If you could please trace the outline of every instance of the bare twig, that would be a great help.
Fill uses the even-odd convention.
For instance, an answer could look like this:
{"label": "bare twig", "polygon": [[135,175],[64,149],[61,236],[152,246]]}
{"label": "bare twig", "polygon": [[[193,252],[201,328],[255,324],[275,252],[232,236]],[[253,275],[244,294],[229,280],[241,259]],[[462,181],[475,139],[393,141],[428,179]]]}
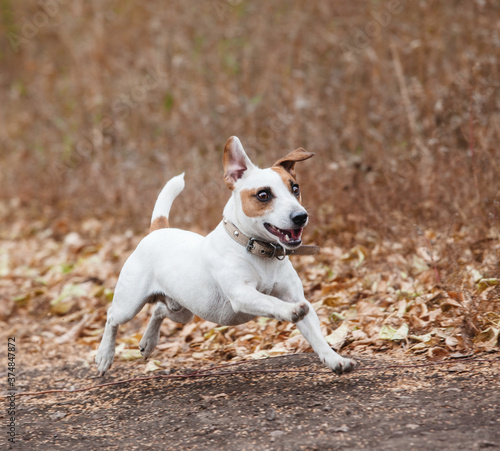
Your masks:
{"label": "bare twig", "polygon": [[475,151],[474,128],[474,116],[473,93],[473,86],[471,89],[469,108],[469,154],[471,165],[474,184],[478,202],[480,199],[480,189],[479,191],[477,176],[475,164]]}
{"label": "bare twig", "polygon": [[397,49],[395,44],[391,43],[390,47],[396,74],[398,81],[404,106],[406,111],[407,116],[410,129],[413,137],[415,138],[417,135],[417,124],[415,114],[412,108],[408,88],[404,76],[403,70]]}
{"label": "bare twig", "polygon": [[[178,379],[201,378],[254,374],[275,374],[290,373],[313,374],[320,374],[331,375],[332,371],[326,370],[314,371],[316,370],[282,369],[277,370],[269,369],[248,369],[228,371],[212,371],[216,369],[223,369],[251,362],[243,361],[224,365],[179,375],[173,374],[167,374],[134,378],[127,379],[75,389],[58,389],[35,392],[26,392],[16,393],[16,397],[23,396],[37,396],[46,394],[65,393],[69,394],[89,391],[101,388],[133,382],[161,379]],[[374,366],[360,367],[355,371],[385,371],[391,369],[399,369],[418,368],[450,364],[456,363],[456,360],[433,362],[418,364],[389,365],[380,367]],[[469,357],[465,357],[461,362],[482,363],[490,363],[500,361],[500,358],[489,359]],[[280,357],[271,357],[252,362],[258,362],[263,360],[267,360]],[[6,398],[11,395],[7,395],[3,397]]]}
{"label": "bare twig", "polygon": [[437,264],[434,258],[434,256],[433,247],[431,242],[424,232],[424,237],[426,241],[429,248],[429,252],[431,260],[431,263],[433,267],[437,284],[441,284],[441,280],[438,268],[437,269]]}
{"label": "bare twig", "polygon": [[85,314],[81,321],[76,324],[67,332],[63,335],[55,339],[56,344],[62,344],[75,341],[77,337],[81,334],[82,330],[89,324],[92,323],[97,316],[97,313],[92,314],[94,315]]}

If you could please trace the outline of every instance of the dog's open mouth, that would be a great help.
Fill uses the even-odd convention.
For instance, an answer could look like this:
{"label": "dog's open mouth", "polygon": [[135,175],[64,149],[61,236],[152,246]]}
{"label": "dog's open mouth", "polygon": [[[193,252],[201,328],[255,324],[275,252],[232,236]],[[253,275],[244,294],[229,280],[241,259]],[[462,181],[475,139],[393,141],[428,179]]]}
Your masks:
{"label": "dog's open mouth", "polygon": [[267,230],[274,235],[279,238],[279,241],[283,244],[287,246],[298,246],[302,243],[301,238],[303,228],[290,229],[288,230],[278,228],[268,223],[263,224]]}

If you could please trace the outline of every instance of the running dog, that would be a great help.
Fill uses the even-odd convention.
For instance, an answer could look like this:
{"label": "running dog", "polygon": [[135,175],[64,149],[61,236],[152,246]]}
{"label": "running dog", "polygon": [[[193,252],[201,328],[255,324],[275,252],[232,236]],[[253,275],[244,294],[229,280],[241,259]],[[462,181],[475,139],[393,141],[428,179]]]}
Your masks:
{"label": "running dog", "polygon": [[110,367],[114,358],[118,327],[135,317],[146,303],[156,303],[152,316],[140,343],[140,351],[146,360],[158,344],[162,321],[167,317],[177,323],[187,323],[196,315],[205,320],[222,325],[239,325],[261,316],[294,323],[326,366],[338,374],[350,372],[355,368],[355,361],[340,356],[330,347],[321,333],[319,320],[311,305],[305,298],[302,283],[287,256],[318,253],[316,246],[302,246],[301,234],[308,221],[308,215],[301,203],[301,193],[296,179],[295,164],[315,155],[301,148],[293,151],[278,161],[270,168],[260,169],[251,162],[237,137],[230,137],[225,145],[223,158],[224,180],[232,194],[223,211],[223,219],[215,229],[205,237],[195,233],[169,227],[168,220],[172,202],[184,188],[184,174],[172,178],[161,191],[154,207],[149,235],[144,238],[126,261],[119,276],[112,304],[108,311],[105,329],[95,360],[101,377]]}

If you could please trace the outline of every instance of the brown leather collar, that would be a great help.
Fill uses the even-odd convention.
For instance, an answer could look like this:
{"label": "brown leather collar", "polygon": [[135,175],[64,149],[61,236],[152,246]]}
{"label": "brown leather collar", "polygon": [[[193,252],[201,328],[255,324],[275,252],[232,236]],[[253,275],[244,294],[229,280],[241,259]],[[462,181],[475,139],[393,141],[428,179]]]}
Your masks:
{"label": "brown leather collar", "polygon": [[282,260],[288,255],[314,255],[319,253],[320,249],[318,246],[303,245],[295,249],[286,249],[278,243],[267,242],[252,238],[246,236],[232,223],[225,218],[223,218],[224,227],[228,234],[238,243],[245,247],[247,251],[254,255],[262,257],[275,258]]}

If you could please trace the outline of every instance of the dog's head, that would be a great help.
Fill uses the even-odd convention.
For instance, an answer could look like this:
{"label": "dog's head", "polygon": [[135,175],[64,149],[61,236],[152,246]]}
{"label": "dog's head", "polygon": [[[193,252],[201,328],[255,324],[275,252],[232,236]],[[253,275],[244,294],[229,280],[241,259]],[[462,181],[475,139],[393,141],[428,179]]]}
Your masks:
{"label": "dog's head", "polygon": [[239,228],[247,235],[267,241],[274,242],[278,241],[283,247],[291,249],[301,246],[301,238],[302,232],[308,221],[308,215],[305,209],[301,204],[301,194],[299,186],[296,180],[295,163],[310,158],[315,154],[300,148],[295,150],[276,162],[271,168],[259,169],[250,161],[243,148],[239,139],[233,136],[225,143],[223,163],[225,183],[233,193],[235,208],[234,214]]}

